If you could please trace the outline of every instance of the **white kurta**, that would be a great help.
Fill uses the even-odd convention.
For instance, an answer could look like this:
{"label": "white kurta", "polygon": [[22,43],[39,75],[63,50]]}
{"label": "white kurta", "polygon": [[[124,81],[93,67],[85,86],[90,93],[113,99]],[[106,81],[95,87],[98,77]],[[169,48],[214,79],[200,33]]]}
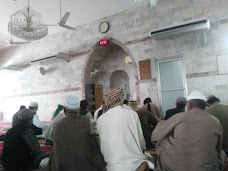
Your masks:
{"label": "white kurta", "polygon": [[122,106],[124,109],[133,110],[132,107],[125,104],[122,105]]}
{"label": "white kurta", "polygon": [[45,124],[42,123],[39,119],[38,115],[36,113],[33,117],[33,125],[35,125],[37,127],[42,129],[42,135],[45,131],[46,133],[47,128],[48,130],[49,125]]}
{"label": "white kurta", "polygon": [[[135,171],[142,162],[147,160],[142,151],[146,148],[140,121],[136,112],[130,110],[124,109],[120,106],[116,106],[105,113],[101,115],[97,121],[97,126],[101,142],[101,151],[107,164],[107,171]],[[152,170],[154,166],[153,163],[147,161],[147,162]]]}
{"label": "white kurta", "polygon": [[52,140],[52,135],[53,125],[63,119],[65,116],[64,112],[62,112],[56,116],[52,121],[50,125],[44,134],[43,138]]}

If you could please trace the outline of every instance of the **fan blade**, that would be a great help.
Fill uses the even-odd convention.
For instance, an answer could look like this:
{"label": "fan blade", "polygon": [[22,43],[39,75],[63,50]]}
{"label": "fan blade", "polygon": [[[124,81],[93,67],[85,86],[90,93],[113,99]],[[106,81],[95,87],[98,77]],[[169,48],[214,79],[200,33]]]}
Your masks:
{"label": "fan blade", "polygon": [[30,43],[32,42],[17,42],[9,41],[11,42],[7,42],[12,45],[17,45]]}
{"label": "fan blade", "polygon": [[59,23],[57,24],[61,25],[65,25],[65,24],[67,21],[70,15],[69,11],[68,13],[67,11],[61,19]]}
{"label": "fan blade", "polygon": [[47,26],[58,26],[58,24],[47,24]]}
{"label": "fan blade", "polygon": [[76,30],[76,29],[70,26],[66,25],[58,25],[61,27],[72,30]]}
{"label": "fan blade", "polygon": [[56,55],[56,59],[57,58],[64,60],[68,62],[70,62],[70,57],[71,59],[70,55],[62,52],[60,52]]}
{"label": "fan blade", "polygon": [[20,71],[20,67],[16,65],[10,65],[5,68],[9,70]]}
{"label": "fan blade", "polygon": [[69,58],[71,56],[67,54],[62,52],[60,52],[55,56],[58,58]]}

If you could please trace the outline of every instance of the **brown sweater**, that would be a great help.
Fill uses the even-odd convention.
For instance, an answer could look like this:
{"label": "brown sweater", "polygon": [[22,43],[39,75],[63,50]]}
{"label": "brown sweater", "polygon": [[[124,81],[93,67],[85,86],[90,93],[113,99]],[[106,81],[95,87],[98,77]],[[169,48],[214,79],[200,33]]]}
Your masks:
{"label": "brown sweater", "polygon": [[94,139],[91,134],[90,125],[90,120],[84,116],[76,115],[69,115],[61,120],[60,122],[56,123],[53,128],[53,133],[54,147],[53,154],[51,162],[51,170],[54,171],[98,171],[102,170],[103,158],[101,154],[97,143],[95,143]]}

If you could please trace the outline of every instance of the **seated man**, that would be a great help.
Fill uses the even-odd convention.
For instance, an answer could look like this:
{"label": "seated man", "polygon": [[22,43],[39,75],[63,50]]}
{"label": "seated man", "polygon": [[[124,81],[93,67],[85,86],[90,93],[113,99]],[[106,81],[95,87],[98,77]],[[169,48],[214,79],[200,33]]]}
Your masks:
{"label": "seated man", "polygon": [[[53,126],[58,122],[63,119],[66,115],[64,112],[64,111],[62,112],[55,117],[52,121],[46,132],[44,133],[43,138],[50,140],[53,140],[52,137]],[[92,115],[87,108],[88,106],[88,102],[86,100],[82,100],[81,102],[80,100],[80,115],[83,115],[90,119],[93,119]]]}
{"label": "seated man", "polygon": [[128,103],[129,105],[128,100],[124,100],[122,107],[125,109],[132,110],[133,110],[131,106],[128,105]]}
{"label": "seated man", "polygon": [[122,109],[123,99],[124,95],[121,89],[114,88],[110,90],[110,91],[105,98],[104,104],[102,105],[103,113],[97,121],[97,125],[99,134],[101,141],[101,151],[107,164],[107,171],[134,171],[138,170],[143,171],[147,170],[148,167],[152,169],[154,168],[154,164],[146,159],[144,152],[146,147],[140,122],[139,118],[136,112],[126,109]]}
{"label": "seated man", "polygon": [[[12,122],[12,127],[14,127],[16,125],[18,124],[16,123],[18,120],[17,115],[18,111],[13,115]],[[19,109],[19,111],[26,108],[24,105],[21,105]]]}
{"label": "seated man", "polygon": [[207,103],[209,107],[204,111],[206,111],[211,114],[215,117],[220,121],[223,128],[223,149],[226,153],[228,157],[228,105],[226,104],[222,104],[220,103],[220,99],[213,95],[208,97]]}
{"label": "seated man", "polygon": [[226,156],[222,148],[222,128],[219,120],[212,116],[208,113],[203,111],[206,107],[206,97],[198,91],[193,91],[187,98],[187,112],[177,114],[165,121],[165,120],[159,122],[152,134],[152,141],[157,142],[156,147],[156,153],[159,155],[155,171],[173,170],[171,171],[218,171],[223,170],[226,162]]}
{"label": "seated man", "polygon": [[33,121],[32,129],[36,135],[40,135],[42,134],[47,130],[49,126],[45,124],[44,124],[39,120],[39,116],[37,114],[38,107],[38,103],[36,102],[31,102],[29,106],[29,108],[32,112],[33,111],[34,114]]}
{"label": "seated man", "polygon": [[89,119],[84,116],[79,115],[80,101],[77,96],[67,96],[64,107],[64,112],[66,116],[58,122],[53,126],[53,135],[52,135],[54,143],[53,155],[50,163],[52,171],[63,171],[61,170],[68,171],[98,171],[102,170],[103,164],[104,166],[103,158],[100,152],[98,143],[97,138],[97,133],[96,129],[95,122]]}
{"label": "seated man", "polygon": [[79,111],[80,115],[81,115],[85,116],[90,119],[93,119],[93,117],[88,108],[88,101],[86,100],[81,100],[80,103],[80,113]]}
{"label": "seated man", "polygon": [[40,150],[40,146],[36,137],[34,133],[30,128],[32,123],[33,113],[33,112],[28,109],[23,109],[19,111],[18,111],[16,119],[17,119],[16,124],[16,125],[6,133],[6,135],[3,148],[2,157],[2,161],[3,165],[6,170],[7,171],[22,171],[20,170],[32,171],[34,166],[38,166],[40,161],[44,158],[50,155],[41,151]]}
{"label": "seated man", "polygon": [[58,114],[52,121],[50,125],[46,131],[43,136],[44,139],[46,139],[46,144],[49,145],[53,145],[53,139],[52,137],[53,127],[56,123],[60,121],[66,116],[64,112],[62,112]]}
{"label": "seated man", "polygon": [[56,109],[52,117],[52,121],[58,114],[60,114],[63,109],[64,106],[60,104],[58,104]]}
{"label": "seated man", "polygon": [[169,119],[169,118],[178,113],[185,112],[185,108],[187,101],[185,97],[178,97],[176,101],[176,108],[167,110],[166,113],[165,120]]}

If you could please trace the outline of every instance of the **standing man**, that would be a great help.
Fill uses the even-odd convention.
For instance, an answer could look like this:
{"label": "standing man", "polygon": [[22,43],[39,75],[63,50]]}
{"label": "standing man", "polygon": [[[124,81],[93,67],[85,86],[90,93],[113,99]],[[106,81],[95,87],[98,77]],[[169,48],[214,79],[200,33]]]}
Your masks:
{"label": "standing man", "polygon": [[146,147],[147,149],[154,148],[154,146],[151,141],[151,136],[152,132],[155,128],[158,122],[158,121],[154,114],[151,112],[143,110],[139,110],[137,111],[136,111],[139,117],[141,123],[142,129],[146,144]]}
{"label": "standing man", "polygon": [[158,120],[162,118],[161,113],[158,106],[156,104],[152,103],[152,102],[151,98],[146,98],[143,103],[144,103],[143,108],[142,106],[141,110],[152,112]]}
{"label": "standing man", "polygon": [[98,136],[95,123],[94,121],[84,116],[79,115],[80,105],[80,99],[76,96],[67,96],[64,107],[64,112],[66,116],[58,122],[53,126],[53,135],[52,135],[54,143],[53,155],[51,161],[51,171],[95,171],[101,171],[104,163],[103,158],[101,154],[99,149]]}
{"label": "standing man", "polygon": [[165,120],[169,119],[169,118],[178,113],[185,112],[185,108],[187,101],[185,97],[178,97],[176,101],[176,108],[167,110],[166,113]]}
{"label": "standing man", "polygon": [[209,107],[204,111],[206,111],[211,114],[215,117],[220,121],[223,128],[223,149],[226,153],[227,157],[228,155],[228,105],[220,103],[220,99],[213,95],[212,95],[208,97],[207,104]]}
{"label": "standing man", "polygon": [[101,151],[107,164],[107,171],[146,171],[148,167],[152,169],[154,168],[154,164],[146,159],[144,152],[146,147],[140,122],[139,118],[136,112],[127,109],[123,109],[122,107],[124,95],[121,89],[115,88],[109,91],[105,98],[104,104],[102,105],[103,113],[97,121],[97,125],[99,134],[101,141]]}
{"label": "standing man", "polygon": [[49,126],[45,124],[44,124],[39,120],[39,116],[37,114],[38,107],[38,103],[36,102],[31,102],[29,106],[29,109],[34,113],[33,122],[32,129],[36,135],[40,135],[44,133],[45,133],[45,132],[48,128]]}
{"label": "standing man", "polygon": [[193,91],[187,98],[187,112],[177,114],[167,120],[160,121],[155,129],[152,134],[152,141],[156,142],[156,152],[159,156],[155,170],[156,171],[164,171],[168,170],[177,171],[181,171],[185,170],[190,171],[222,171],[226,163],[226,156],[222,148],[222,128],[221,124],[218,119],[217,119],[208,113],[204,111],[206,107],[206,97],[198,91]]}

